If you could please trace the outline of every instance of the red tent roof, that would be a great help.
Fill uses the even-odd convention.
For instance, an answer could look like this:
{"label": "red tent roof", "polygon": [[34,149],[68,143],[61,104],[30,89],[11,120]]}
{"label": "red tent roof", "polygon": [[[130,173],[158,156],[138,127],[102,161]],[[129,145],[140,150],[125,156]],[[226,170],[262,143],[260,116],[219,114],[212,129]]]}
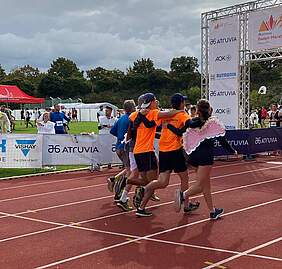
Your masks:
{"label": "red tent roof", "polygon": [[44,98],[36,98],[25,93],[20,89],[16,86],[4,85],[0,85],[0,102],[7,103],[26,103],[33,104],[42,103],[44,102]]}

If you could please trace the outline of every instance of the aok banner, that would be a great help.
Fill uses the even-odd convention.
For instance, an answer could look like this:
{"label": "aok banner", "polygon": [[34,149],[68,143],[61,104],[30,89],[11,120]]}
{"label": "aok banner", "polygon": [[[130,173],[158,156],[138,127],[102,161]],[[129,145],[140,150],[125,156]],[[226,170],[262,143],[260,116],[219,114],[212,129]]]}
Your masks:
{"label": "aok banner", "polygon": [[211,105],[213,108],[213,114],[221,120],[227,129],[238,129],[238,95],[239,81],[238,77],[239,65],[239,19],[237,15],[229,18],[212,21],[209,26],[209,50],[208,57],[209,67],[208,65],[209,73],[209,98]]}
{"label": "aok banner", "polygon": [[116,139],[111,135],[52,135],[44,135],[43,150],[43,165],[75,165],[73,164],[81,165],[119,163],[121,163],[117,156],[115,152],[115,147]]}
{"label": "aok banner", "polygon": [[276,8],[267,9],[260,11],[251,12],[249,16],[249,28],[248,32],[249,40],[249,49],[253,51],[263,50],[277,48],[282,46],[282,7],[274,7]]}
{"label": "aok banner", "polygon": [[0,168],[37,168],[42,167],[42,135],[16,135],[0,135]]}

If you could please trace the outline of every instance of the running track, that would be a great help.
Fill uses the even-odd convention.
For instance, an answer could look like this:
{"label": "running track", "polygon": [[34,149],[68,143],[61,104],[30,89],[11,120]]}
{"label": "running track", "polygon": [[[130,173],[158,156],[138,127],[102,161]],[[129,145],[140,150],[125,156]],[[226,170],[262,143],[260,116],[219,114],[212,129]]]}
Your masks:
{"label": "running track", "polygon": [[[107,191],[106,178],[117,171],[100,173],[78,172],[58,175],[42,176],[0,182],[0,268],[73,268],[77,269],[94,268],[150,268],[155,269],[178,268],[219,268],[223,269],[236,268],[260,269],[265,268],[282,269],[282,160],[277,158],[248,162],[217,163],[212,174],[212,188],[215,205],[224,207],[226,212],[220,221],[210,222],[202,196],[196,198],[203,203],[198,211],[189,216],[174,212],[172,203],[174,192],[179,183],[178,177],[173,175],[168,189],[157,191],[162,201],[149,204],[154,215],[150,218],[136,218],[134,212],[126,213],[120,211],[112,202],[112,194]],[[190,174],[190,182],[195,179],[193,170]]]}

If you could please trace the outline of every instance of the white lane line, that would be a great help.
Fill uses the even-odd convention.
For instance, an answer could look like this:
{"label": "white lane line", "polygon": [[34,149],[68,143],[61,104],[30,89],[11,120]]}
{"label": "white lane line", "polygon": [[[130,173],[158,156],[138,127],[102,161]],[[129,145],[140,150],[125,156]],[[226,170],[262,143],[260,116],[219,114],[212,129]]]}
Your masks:
{"label": "white lane line", "polygon": [[[17,186],[10,187],[0,188],[0,191],[5,190],[16,189],[20,188],[29,187],[40,185],[50,184],[63,182],[68,181],[72,181],[90,178],[102,177],[106,177],[114,174],[118,172],[119,171],[111,171],[113,172],[109,172],[102,174],[98,174],[86,176],[72,178],[68,178],[63,180],[54,180],[46,182],[35,183]],[[233,166],[243,165],[243,163],[234,163],[236,164],[231,164],[215,166],[214,165],[213,169],[226,167]],[[56,174],[52,177],[57,176],[61,176],[58,174]],[[193,172],[193,170],[190,170],[190,172]],[[42,176],[40,176],[41,178],[42,181]],[[247,163],[246,164],[247,166]],[[34,178],[33,179],[34,181]]]}
{"label": "white lane line", "polygon": [[282,162],[278,162],[272,161],[270,162],[266,162],[269,164],[275,164],[282,165]]}
{"label": "white lane line", "polygon": [[[4,188],[0,188],[0,191],[5,190],[22,188],[26,187],[30,187],[40,185],[50,184],[54,183],[58,183],[68,181],[72,181],[90,178],[101,177],[106,177],[115,174],[115,172],[108,172],[108,173],[93,175],[79,177],[73,178],[69,178],[62,180],[54,180],[46,182],[35,183],[24,185],[9,187]],[[213,169],[219,168],[223,168],[231,166],[236,166],[240,165],[247,166],[250,164],[248,163],[234,163],[236,164],[231,164],[214,166]],[[194,173],[194,170],[190,169],[192,170],[189,170],[190,173]],[[171,173],[174,175],[176,175],[176,173]],[[253,161],[252,164],[254,163]]]}
{"label": "white lane line", "polygon": [[[45,195],[61,193],[66,192],[73,191],[90,188],[100,186],[104,186],[105,184],[106,183],[101,183],[103,184],[92,185],[81,187],[74,188],[56,191],[40,193],[36,194],[23,196],[11,198],[0,200],[0,203],[3,202],[18,200],[26,198],[36,197],[45,196]],[[245,174],[255,172],[263,171],[267,170],[280,168],[282,165],[278,165],[270,167],[256,169],[233,173],[219,176],[211,177],[211,179],[221,178],[228,177],[232,176]]]}
{"label": "white lane line", "polygon": [[[48,207],[37,209],[32,209],[32,212],[36,213],[37,212],[63,207],[81,204],[84,203],[96,201],[114,197],[111,195],[107,196],[101,197],[75,202],[59,205]],[[251,187],[274,182],[279,181],[282,179],[282,178],[278,178],[274,179],[268,180],[235,187],[222,190],[218,191],[212,192],[213,195],[235,190]],[[83,224],[89,222],[105,219],[113,217],[131,213],[132,212],[120,212],[108,215],[99,217],[92,219],[79,222],[79,224]],[[171,204],[173,203],[173,201],[169,201],[169,202],[162,203],[155,205],[147,207],[148,208],[153,208]],[[26,214],[31,212],[28,210],[26,211],[14,214],[12,215],[16,216]],[[171,184],[167,187],[173,187],[179,185],[179,183],[175,183],[177,184]],[[194,198],[198,198],[204,196],[202,195],[198,195],[193,197]],[[6,215],[2,216],[0,216],[0,219],[9,217]],[[193,183],[195,181],[193,181],[189,183]],[[131,194],[135,192],[133,192],[128,193]]]}
{"label": "white lane line", "polygon": [[[165,240],[156,239],[150,238],[144,239],[146,240],[161,243],[169,244],[179,246],[181,246],[193,248],[207,250],[211,250],[211,251],[227,253],[236,254],[241,254],[242,252],[235,251],[218,248],[216,248],[204,246],[197,245],[184,243],[180,242],[176,242]],[[261,255],[250,254],[246,254],[246,256],[248,256],[263,259],[273,260],[278,261],[282,261],[282,259],[274,257]]]}
{"label": "white lane line", "polygon": [[[72,178],[68,178],[60,180],[53,180],[46,182],[35,183],[23,185],[10,187],[1,188],[0,191],[13,189],[17,189],[21,188],[30,187],[41,185],[51,184],[65,182],[73,181],[77,180],[77,181],[90,178],[93,178],[94,181],[96,177],[102,178],[100,177],[106,177],[111,175],[115,173],[113,172],[109,174],[91,175],[78,177]],[[41,179],[44,180],[46,179]],[[13,182],[14,184],[14,181]]]}
{"label": "white lane line", "polygon": [[[219,194],[232,191],[246,188],[256,186],[270,183],[280,181],[282,180],[282,176],[281,178],[278,178],[261,182],[254,183],[246,185],[239,186],[222,190],[212,192],[212,195]],[[84,224],[90,222],[108,218],[117,216],[132,213],[130,212],[121,212],[110,215],[108,215],[87,220],[79,222],[77,223],[80,224]],[[168,202],[163,203],[155,205],[153,205],[146,208],[149,209],[162,206],[167,205],[174,203],[174,201],[170,201]],[[203,197],[203,195],[197,195],[190,198],[198,198]]]}
{"label": "white lane line", "polygon": [[[210,221],[208,217],[207,219],[203,219],[198,221],[183,225],[169,229],[159,232],[158,232],[145,236],[128,241],[112,245],[103,248],[88,252],[78,255],[70,257],[66,259],[56,261],[52,263],[37,267],[35,268],[38,269],[43,269],[58,265],[64,263],[79,259],[85,257],[98,253],[108,250],[112,249],[126,245],[142,240],[146,240],[146,239],[177,230],[189,227],[198,224]],[[232,215],[237,213],[267,205],[277,202],[278,202],[282,201],[282,198],[274,200],[255,205],[244,208],[237,210],[224,214],[225,216]]]}
{"label": "white lane line", "polygon": [[[57,228],[72,227],[73,227],[73,225],[79,225],[87,223],[116,216],[127,214],[129,214],[135,211],[137,210],[133,211],[129,212],[121,212],[114,214],[96,218],[82,221],[74,223],[71,225],[48,221],[36,219],[28,217],[21,216],[4,212],[0,212],[0,214],[6,215],[4,216],[6,217],[13,217],[27,220],[39,222],[47,224],[61,226]],[[277,181],[282,179],[282,178],[278,178],[280,179],[267,180],[269,181],[255,183],[227,189],[211,193],[213,194],[222,193],[227,191],[231,191],[239,189],[268,183]],[[6,241],[19,238],[24,237],[31,235],[33,235],[33,233],[29,233],[29,234],[20,235],[12,238],[13,239],[6,238],[5,241]],[[169,202],[164,203],[148,207],[149,208],[158,207],[163,205],[167,205],[173,203],[173,201],[169,201]],[[40,232],[40,231],[35,232],[35,234],[44,233],[42,232],[47,232],[51,229],[47,229]],[[198,195],[200,196],[196,196],[196,197],[200,197],[203,195]],[[51,228],[52,231],[55,228]]]}
{"label": "white lane line", "polygon": [[263,244],[257,246],[253,248],[247,250],[243,252],[230,257],[215,263],[209,266],[202,268],[205,269],[209,269],[214,268],[231,261],[241,257],[244,256],[248,255],[247,254],[263,248],[278,242],[282,240],[282,237],[280,237],[273,240],[267,242]]}

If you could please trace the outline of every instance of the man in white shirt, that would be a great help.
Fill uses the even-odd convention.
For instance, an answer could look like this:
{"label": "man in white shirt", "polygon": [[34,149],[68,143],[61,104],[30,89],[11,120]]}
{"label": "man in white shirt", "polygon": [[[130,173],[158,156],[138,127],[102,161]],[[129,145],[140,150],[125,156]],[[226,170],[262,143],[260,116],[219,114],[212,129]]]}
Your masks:
{"label": "man in white shirt", "polygon": [[108,106],[105,109],[105,116],[100,116],[99,119],[99,124],[98,128],[99,130],[99,134],[109,134],[111,129],[112,128],[114,124],[117,120],[116,118],[112,116],[112,108]]}
{"label": "man in white shirt", "polygon": [[102,104],[99,108],[99,111],[97,113],[97,121],[99,122],[100,121],[100,117],[103,116],[105,116],[104,109],[103,110],[103,106]]}
{"label": "man in white shirt", "polygon": [[256,110],[253,110],[250,116],[250,122],[251,128],[257,128],[258,124],[258,115]]}

